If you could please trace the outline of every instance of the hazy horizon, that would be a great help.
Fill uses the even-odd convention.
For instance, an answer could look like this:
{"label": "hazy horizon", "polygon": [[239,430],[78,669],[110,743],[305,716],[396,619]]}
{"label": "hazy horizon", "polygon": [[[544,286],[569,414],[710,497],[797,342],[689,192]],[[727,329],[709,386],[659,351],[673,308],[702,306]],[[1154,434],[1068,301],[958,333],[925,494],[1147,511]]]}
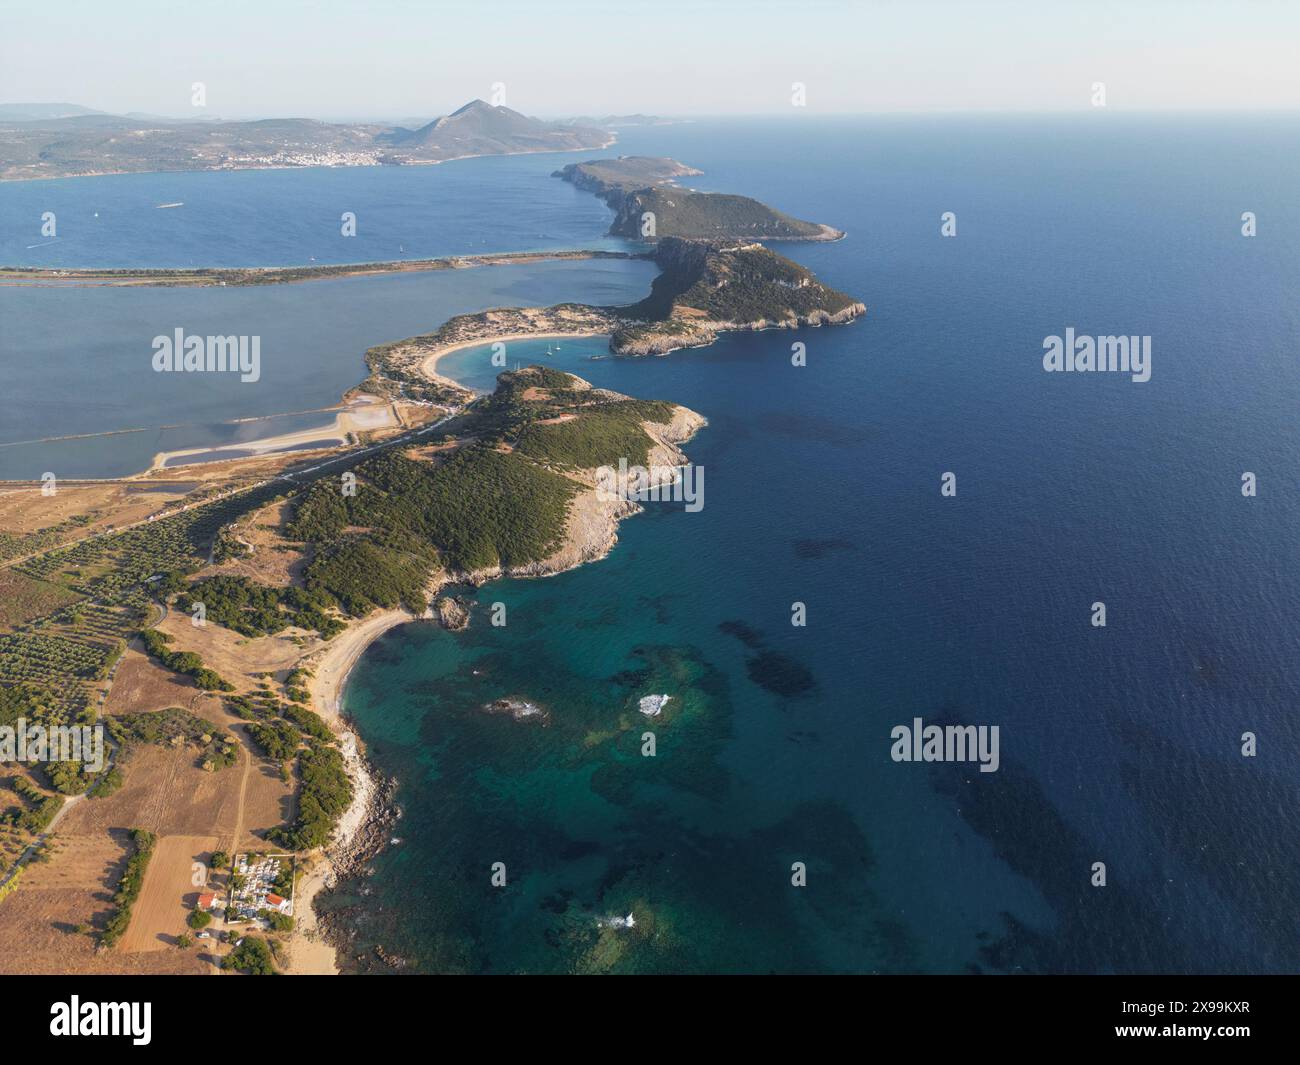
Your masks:
{"label": "hazy horizon", "polygon": [[[445,114],[476,97],[546,118],[638,113],[699,118],[749,115],[919,113],[1067,113],[1093,110],[1094,84],[1103,82],[1108,110],[1136,112],[1252,112],[1300,110],[1300,79],[1292,59],[1300,18],[1297,7],[1267,2],[1245,7],[1165,0],[1048,5],[1009,0],[972,5],[932,0],[911,3],[810,0],[793,19],[787,9],[764,0],[742,3],[631,2],[615,9],[587,0],[540,6],[508,0],[485,6],[404,3],[256,3],[234,0],[217,10],[172,8],[155,0],[126,0],[110,7],[78,0],[51,0],[39,6],[5,12],[0,43],[0,101],[75,104],[112,113],[141,112],[176,118],[214,116],[226,119],[278,117],[394,121]],[[190,103],[195,82],[204,84],[205,107]],[[800,111],[793,102],[796,82],[804,87]]]}

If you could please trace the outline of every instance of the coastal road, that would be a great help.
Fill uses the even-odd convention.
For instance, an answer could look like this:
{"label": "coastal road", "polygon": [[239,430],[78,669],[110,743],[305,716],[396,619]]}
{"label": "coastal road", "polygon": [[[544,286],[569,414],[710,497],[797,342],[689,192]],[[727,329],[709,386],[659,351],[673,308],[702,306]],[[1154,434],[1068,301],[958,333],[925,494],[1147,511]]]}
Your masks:
{"label": "coastal road", "polygon": [[[311,476],[339,463],[360,461],[369,455],[388,448],[404,446],[440,427],[458,415],[462,410],[457,409],[437,421],[384,441],[358,449],[349,450],[309,467],[286,472],[238,489],[229,489],[206,499],[164,510],[136,521],[109,529],[101,530],[1,562],[0,568],[13,567],[51,552],[65,549],[96,539],[115,536],[121,533],[209,505],[242,493],[254,491],[279,480],[298,485],[315,478]],[[127,478],[121,483],[133,483]]]}

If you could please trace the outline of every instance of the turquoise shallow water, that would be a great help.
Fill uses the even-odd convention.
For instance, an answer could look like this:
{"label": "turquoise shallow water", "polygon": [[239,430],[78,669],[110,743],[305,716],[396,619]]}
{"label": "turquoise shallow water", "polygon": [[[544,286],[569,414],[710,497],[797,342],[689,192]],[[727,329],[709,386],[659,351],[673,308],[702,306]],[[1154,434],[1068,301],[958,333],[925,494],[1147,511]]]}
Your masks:
{"label": "turquoise shallow water", "polygon": [[[591,360],[599,341],[564,341],[554,363],[630,395],[683,402],[711,420],[687,451],[705,470],[705,508],[695,515],[663,503],[626,522],[608,559],[546,580],[497,582],[477,591],[471,628],[457,635],[420,623],[388,633],[359,662],[344,698],[380,769],[398,779],[399,840],[323,903],[352,935],[345,968],[384,971],[376,946],[418,971],[1293,971],[1300,962],[1297,624],[1300,620],[1296,431],[1300,217],[1296,118],[910,119],[703,123],[625,132],[620,151],[671,154],[706,171],[700,187],[740,191],[849,232],[846,242],[780,249],[868,303],[868,317],[847,328],[727,336],[709,348],[642,360]],[[308,407],[356,382],[363,348],[488,303],[636,298],[650,273],[587,274],[553,263],[516,283],[501,271],[463,292],[359,280],[255,293],[240,313],[321,333],[286,359]],[[153,308],[86,291],[41,316],[0,291],[0,326],[14,418],[125,427],[131,393],[108,377],[76,393],[85,365],[67,355],[62,396],[24,352],[55,360],[105,327],[131,359],[158,330]],[[890,728],[918,717],[1000,726],[999,772],[891,762]],[[1041,372],[1042,338],[1066,329],[1153,336],[1151,382]],[[275,251],[256,219],[292,192],[210,174],[222,197],[247,196],[234,237],[264,261],[300,261],[324,233],[294,210],[277,215]],[[654,759],[643,757],[637,697],[669,692]],[[498,696],[531,697],[551,712],[547,728],[480,711]],[[555,161],[519,157],[500,187],[545,189]],[[483,389],[493,372],[480,348],[449,357],[442,368]],[[330,187],[385,203],[382,175],[333,172]],[[158,227],[139,227],[131,266],[170,262]],[[220,398],[223,418],[284,411],[255,391]],[[502,249],[489,214],[454,233]],[[441,209],[408,213],[411,234],[443,232]],[[510,361],[544,361],[545,341],[510,345]],[[140,201],[182,200],[165,183],[144,188]],[[1259,237],[1240,237],[1241,211],[1257,212]],[[960,236],[941,239],[939,216],[956,211]],[[600,210],[575,228],[595,237],[609,217]],[[1108,603],[1106,630],[1087,624],[1095,600]],[[939,496],[941,472],[957,472],[957,498]],[[808,604],[808,628],[788,624],[793,601]],[[1093,862],[1107,862],[1108,887],[1089,886]],[[1259,736],[1258,758],[1238,753],[1245,730]],[[1241,497],[1244,470],[1258,474],[1259,497]],[[808,367],[789,365],[793,341],[807,343]],[[506,604],[507,627],[487,623],[494,602]],[[792,863],[806,863],[807,887],[791,886]],[[498,180],[484,167],[472,175],[492,195]],[[495,862],[505,863],[507,886],[490,885]],[[230,332],[217,307],[194,309]],[[632,913],[632,929],[601,923]]]}
{"label": "turquoise shallow water", "polygon": [[[706,469],[706,506],[696,515],[662,504],[625,523],[608,559],[544,581],[501,581],[479,590],[471,628],[455,635],[421,623],[389,633],[358,664],[345,699],[379,766],[399,780],[400,841],[325,903],[354,935],[346,966],[377,970],[376,944],[422,971],[1274,971],[1297,965],[1297,625],[1296,320],[1295,120],[1279,120],[894,120],[802,126],[749,124],[645,131],[636,150],[669,152],[705,169],[710,187],[738,188],[850,232],[842,244],[784,249],[868,304],[869,316],[850,328],[726,337],[711,347],[656,359],[591,361],[599,342],[567,342],[553,361],[605,387],[685,403],[711,419],[687,452]],[[889,729],[914,717],[1000,726],[998,773],[891,762]],[[1043,374],[1042,338],[1066,328],[1153,336],[1152,381]],[[656,758],[643,758],[636,697],[672,693]],[[552,711],[547,729],[480,712],[489,699],[531,697]],[[443,368],[485,388],[491,372],[483,350],[454,355]],[[1239,236],[1242,209],[1270,218],[1268,239]],[[1254,470],[1267,490],[1251,501],[1239,493],[1241,471]],[[1238,753],[1245,730],[1269,738],[1253,761]],[[959,239],[939,238],[939,215],[958,212]],[[510,346],[510,360],[543,358],[544,343]],[[1096,599],[1110,608],[1105,631],[1087,624]],[[792,340],[808,343],[809,366],[790,367]],[[957,498],[939,496],[940,473],[958,473]],[[806,630],[788,624],[793,601],[809,605]],[[505,629],[486,623],[492,602],[508,607]],[[1107,862],[1108,887],[1089,885],[1093,862]],[[490,886],[492,863],[506,863],[508,886]],[[794,861],[807,863],[807,887],[790,885]],[[601,925],[632,912],[634,929]]]}

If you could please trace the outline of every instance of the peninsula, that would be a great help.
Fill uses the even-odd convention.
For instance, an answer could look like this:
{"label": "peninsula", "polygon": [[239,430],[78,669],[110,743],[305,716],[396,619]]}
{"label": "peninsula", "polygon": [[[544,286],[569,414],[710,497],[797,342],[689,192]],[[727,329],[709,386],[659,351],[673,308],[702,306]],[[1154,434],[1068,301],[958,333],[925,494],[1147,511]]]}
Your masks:
{"label": "peninsula", "polygon": [[[631,156],[569,164],[552,175],[600,196],[616,213],[609,232],[613,235],[652,241],[670,237],[699,239],[819,241],[840,240],[845,234],[829,226],[794,218],[749,197],[731,194],[701,192],[678,187],[675,179],[703,173],[670,158]],[[653,216],[653,228],[647,227],[646,216]]]}
{"label": "peninsula", "polygon": [[[106,723],[113,757],[100,767],[74,762],[19,766],[0,816],[0,944],[24,944],[21,953],[0,953],[0,970],[30,972],[203,972],[215,966],[329,972],[335,965],[311,907],[312,893],[385,842],[385,798],[339,708],[347,672],[370,642],[393,625],[424,616],[458,628],[468,621],[465,608],[442,593],[444,585],[559,572],[602,557],[616,541],[619,521],[641,509],[630,484],[610,493],[608,469],[647,468],[666,477],[688,460],[680,448],[706,423],[701,415],[669,401],[630,399],[552,367],[530,366],[499,374],[494,392],[481,396],[437,374],[437,359],[456,347],[544,335],[605,335],[614,354],[643,355],[709,343],[722,332],[849,323],[865,306],[749,237],[702,240],[661,234],[647,254],[661,270],[646,298],[627,306],[507,307],[454,317],[433,332],[368,349],[369,376],[350,392],[336,432],[300,451],[247,450],[233,455],[174,453],[124,482],[63,481],[53,496],[36,484],[9,483],[0,492],[0,720],[26,719],[48,726]],[[280,871],[298,917],[258,916],[269,934],[264,956],[220,945],[158,953],[154,943],[186,940],[202,903],[186,902],[193,861],[212,864],[213,884],[233,897],[237,884],[228,857],[267,847],[298,856]],[[26,271],[12,283],[271,284],[342,274],[514,263],[524,257],[492,257],[266,271]],[[679,163],[606,168],[581,180],[635,184],[648,172],[665,181],[685,174]],[[125,863],[131,879],[105,911],[102,889]],[[223,936],[238,939],[242,918],[227,915]],[[137,826],[126,842],[106,826]]]}
{"label": "peninsula", "polygon": [[570,303],[543,308],[501,308],[454,317],[433,333],[371,348],[365,356],[372,373],[360,389],[378,396],[446,402],[458,387],[433,373],[437,358],[449,351],[472,344],[534,336],[609,335],[609,350],[618,355],[659,355],[681,348],[708,345],[722,332],[844,324],[865,313],[865,305],[819,281],[808,269],[758,244],[694,241],[667,237],[656,244],[653,260],[662,269],[646,299],[625,307],[607,307]]}

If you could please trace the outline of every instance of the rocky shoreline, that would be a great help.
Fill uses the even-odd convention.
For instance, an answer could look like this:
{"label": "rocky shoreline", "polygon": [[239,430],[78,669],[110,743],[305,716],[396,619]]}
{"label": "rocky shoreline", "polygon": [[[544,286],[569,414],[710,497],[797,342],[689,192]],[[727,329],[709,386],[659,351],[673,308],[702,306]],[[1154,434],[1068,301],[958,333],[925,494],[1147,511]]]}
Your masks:
{"label": "rocky shoreline", "polygon": [[[373,347],[365,353],[370,375],[357,391],[438,404],[456,414],[474,399],[473,391],[437,374],[437,360],[455,348],[535,337],[608,335],[611,352],[640,356],[711,343],[721,332],[848,323],[865,312],[865,305],[818,282],[808,270],[754,243],[700,242],[666,238],[658,244],[653,258],[663,271],[646,300],[628,308],[606,308],[573,303],[546,308],[501,308],[453,317],[435,332]],[[312,684],[314,701],[340,734],[356,795],[327,852],[318,890],[333,891],[344,877],[358,874],[386,845],[398,815],[391,782],[378,783],[353,730],[341,717],[340,697],[348,673],[368,644],[389,628],[416,618],[405,610],[391,610],[364,619],[339,635],[321,657]],[[502,576],[549,576],[604,557],[617,541],[619,521],[643,509],[625,493],[598,492],[594,470],[568,472],[582,487],[572,499],[561,546],[541,562],[457,574],[439,573],[428,589],[428,617],[455,631],[470,621],[464,603],[437,593],[449,582],[478,586]],[[652,443],[646,459],[650,469],[671,470],[688,462],[680,446],[708,422],[697,413],[676,405],[668,423],[641,422]],[[354,949],[346,911],[316,916],[337,957]],[[487,713],[507,713],[518,721],[546,724],[546,713],[522,696],[483,708]],[[735,307],[758,312],[744,318],[708,312]],[[400,968],[404,960],[375,951],[384,966]],[[591,386],[571,376],[573,389]]]}
{"label": "rocky shoreline", "polygon": [[[335,891],[341,882],[359,875],[392,839],[393,827],[402,814],[396,800],[396,780],[385,780],[366,755],[358,733],[342,712],[341,698],[349,674],[368,645],[392,627],[422,618],[401,609],[378,612],[350,626],[321,651],[314,652],[301,663],[314,671],[310,686],[314,704],[336,732],[355,795],[300,896],[313,918],[299,935],[311,935],[334,951],[331,969],[315,968],[310,971],[339,971],[338,959],[347,956],[360,963],[369,956],[353,954],[355,937],[347,909],[321,913],[314,908],[315,898]],[[500,577],[542,577],[554,575],[606,556],[616,543],[619,521],[641,511],[641,505],[628,499],[606,498],[596,489],[594,471],[586,471],[580,477],[586,486],[572,500],[564,541],[552,555],[537,563],[463,573],[438,573],[425,591],[431,606],[422,619],[435,620],[448,630],[461,630],[469,623],[469,612],[461,597],[439,594],[447,585],[459,583],[477,587]],[[651,466],[664,471],[688,462],[679,446],[708,424],[706,418],[678,405],[667,424],[642,423],[653,442],[647,458]],[[550,712],[521,698],[484,708],[485,712],[508,713],[520,722],[546,725]],[[388,968],[402,968],[402,959],[376,948],[376,959]]]}

